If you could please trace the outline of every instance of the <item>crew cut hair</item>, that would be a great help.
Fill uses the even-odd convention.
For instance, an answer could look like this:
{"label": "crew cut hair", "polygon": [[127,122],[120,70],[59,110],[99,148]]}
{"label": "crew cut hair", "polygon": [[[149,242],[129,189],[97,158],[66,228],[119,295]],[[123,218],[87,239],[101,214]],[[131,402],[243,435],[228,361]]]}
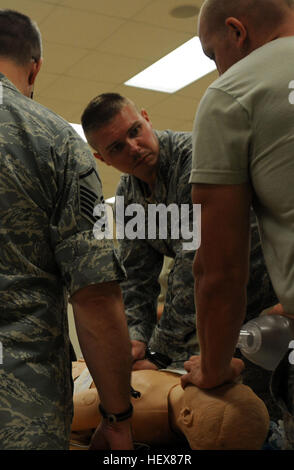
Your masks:
{"label": "crew cut hair", "polygon": [[27,65],[32,59],[38,61],[42,56],[42,43],[40,31],[36,23],[27,16],[14,10],[4,9],[0,9],[0,57],[10,59],[18,65],[23,66]]}
{"label": "crew cut hair", "polygon": [[81,120],[82,126],[85,134],[89,134],[91,131],[95,131],[99,129],[110,122],[118,113],[125,105],[131,102],[126,98],[117,93],[105,93],[99,95],[91,100],[91,101],[87,106],[82,115]]}

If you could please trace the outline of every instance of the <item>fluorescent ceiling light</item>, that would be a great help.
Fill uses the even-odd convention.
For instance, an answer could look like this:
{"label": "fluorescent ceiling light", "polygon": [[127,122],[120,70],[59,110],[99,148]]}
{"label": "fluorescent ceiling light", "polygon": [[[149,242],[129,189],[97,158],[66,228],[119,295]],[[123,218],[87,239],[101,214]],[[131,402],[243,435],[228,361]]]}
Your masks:
{"label": "fluorescent ceiling light", "polygon": [[115,196],[113,197],[111,197],[105,200],[106,203],[110,204],[114,204],[115,202]]}
{"label": "fluorescent ceiling light", "polygon": [[82,126],[83,125],[72,123],[69,124],[76,130],[76,131],[85,142],[87,142]]}
{"label": "fluorescent ceiling light", "polygon": [[199,38],[195,36],[185,43],[126,82],[125,85],[153,90],[169,93],[173,93],[193,82],[216,69],[214,62],[207,57],[203,52]]}

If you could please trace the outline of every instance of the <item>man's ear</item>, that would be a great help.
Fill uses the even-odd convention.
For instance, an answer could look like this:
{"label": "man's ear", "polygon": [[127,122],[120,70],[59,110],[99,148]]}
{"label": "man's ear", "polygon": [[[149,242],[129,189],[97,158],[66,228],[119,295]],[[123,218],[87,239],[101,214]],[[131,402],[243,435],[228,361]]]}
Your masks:
{"label": "man's ear", "polygon": [[43,62],[43,59],[41,58],[36,62],[32,62],[31,68],[28,79],[29,85],[33,85],[39,72]]}
{"label": "man's ear", "polygon": [[141,115],[151,126],[152,128],[152,123],[146,110],[144,109],[141,110]]}
{"label": "man's ear", "polygon": [[241,21],[236,18],[232,17],[228,17],[225,22],[230,34],[232,38],[237,44],[240,48],[242,48],[247,37],[248,36],[246,27],[244,25]]}
{"label": "man's ear", "polygon": [[104,160],[104,159],[99,153],[95,152],[93,153],[95,154],[93,154],[95,158],[108,165],[109,166],[111,166],[109,163]]}

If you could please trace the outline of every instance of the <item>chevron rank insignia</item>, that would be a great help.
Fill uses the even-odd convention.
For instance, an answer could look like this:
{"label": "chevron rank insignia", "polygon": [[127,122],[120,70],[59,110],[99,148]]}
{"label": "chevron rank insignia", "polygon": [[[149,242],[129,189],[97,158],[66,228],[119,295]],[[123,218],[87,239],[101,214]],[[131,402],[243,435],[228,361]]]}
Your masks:
{"label": "chevron rank insignia", "polygon": [[99,190],[101,189],[101,183],[97,173],[93,167],[85,173],[79,175],[79,196],[80,214],[90,222],[90,223],[94,224],[101,218],[93,215],[95,206],[98,204],[104,204],[104,199]]}

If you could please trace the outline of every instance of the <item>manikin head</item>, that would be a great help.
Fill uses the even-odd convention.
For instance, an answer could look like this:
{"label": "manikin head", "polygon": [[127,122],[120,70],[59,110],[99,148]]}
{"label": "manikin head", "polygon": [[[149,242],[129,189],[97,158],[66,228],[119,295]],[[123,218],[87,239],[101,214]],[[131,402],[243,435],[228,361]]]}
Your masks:
{"label": "manikin head", "polygon": [[220,74],[222,74],[234,64],[248,55],[256,49],[271,41],[281,37],[294,35],[294,0],[206,0],[203,5],[200,12],[198,24],[198,31],[204,53],[214,61]]}
{"label": "manikin head", "polygon": [[4,74],[25,96],[32,97],[35,80],[42,63],[42,45],[40,32],[36,24],[28,17],[15,11],[2,9],[0,12],[0,72]]}
{"label": "manikin head", "polygon": [[107,93],[98,96],[91,101],[85,110],[81,119],[84,132],[89,143],[95,151],[95,157],[122,172],[134,175],[140,179],[147,182],[152,174],[155,172],[159,153],[159,145],[158,140],[152,128],[151,122],[147,113],[144,109],[139,111],[133,102],[115,93]]}

